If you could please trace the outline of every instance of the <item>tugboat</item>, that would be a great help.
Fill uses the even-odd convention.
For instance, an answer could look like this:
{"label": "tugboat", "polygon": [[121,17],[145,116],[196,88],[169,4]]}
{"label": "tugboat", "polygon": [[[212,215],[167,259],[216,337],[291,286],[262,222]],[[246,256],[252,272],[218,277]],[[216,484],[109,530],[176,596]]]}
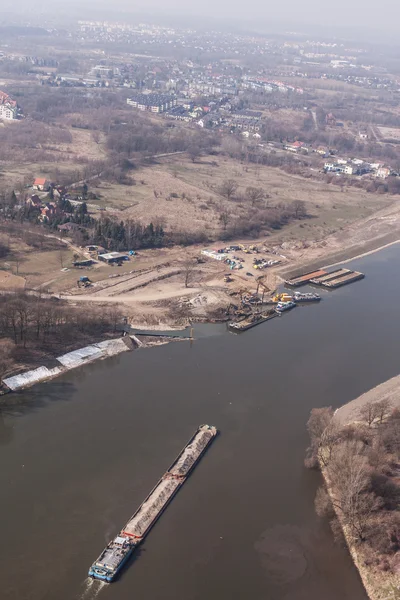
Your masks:
{"label": "tugboat", "polygon": [[102,580],[108,582],[112,581],[128,559],[134,550],[137,544],[135,540],[130,538],[121,532],[116,538],[109,543],[102,553],[89,570],[88,575],[93,578]]}
{"label": "tugboat", "polygon": [[321,296],[315,293],[307,293],[295,292],[293,296],[293,300],[296,302],[317,302],[321,300]]}
{"label": "tugboat", "polygon": [[289,301],[285,302],[279,302],[276,307],[275,310],[276,313],[280,314],[295,307],[296,307],[296,303],[292,301]]}

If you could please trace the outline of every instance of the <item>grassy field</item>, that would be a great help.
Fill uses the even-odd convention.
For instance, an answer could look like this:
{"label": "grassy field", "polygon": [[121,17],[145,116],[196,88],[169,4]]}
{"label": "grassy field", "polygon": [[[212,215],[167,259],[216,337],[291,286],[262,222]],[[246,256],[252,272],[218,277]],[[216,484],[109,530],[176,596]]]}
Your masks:
{"label": "grassy field", "polygon": [[[261,187],[268,196],[265,201],[268,207],[282,203],[289,204],[296,200],[304,201],[311,218],[304,221],[296,221],[284,229],[285,235],[301,238],[318,238],[337,230],[390,204],[392,198],[382,195],[374,195],[353,187],[341,187],[316,179],[306,179],[296,175],[290,175],[276,168],[243,164],[227,157],[204,157],[194,163],[184,155],[159,160],[157,165],[142,167],[133,172],[137,185],[125,186],[102,183],[93,190],[100,195],[99,205],[116,212],[123,219],[130,217],[145,222],[161,220],[167,229],[185,229],[192,231],[203,229],[211,235],[221,231],[220,216],[221,210],[227,211],[232,218],[245,219],[251,206],[244,198],[246,187]],[[232,179],[238,183],[237,199],[227,200],[217,192],[225,179]],[[273,235],[279,236],[281,231]]]}

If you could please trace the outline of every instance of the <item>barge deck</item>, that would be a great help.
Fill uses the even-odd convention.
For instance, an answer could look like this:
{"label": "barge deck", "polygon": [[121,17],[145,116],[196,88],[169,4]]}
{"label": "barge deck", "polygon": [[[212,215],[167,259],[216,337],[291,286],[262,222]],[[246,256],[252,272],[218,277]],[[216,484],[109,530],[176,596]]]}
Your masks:
{"label": "barge deck", "polygon": [[161,478],[118,535],[110,542],[90,568],[88,573],[90,577],[108,582],[112,582],[134,551],[144,539],[192,471],[218,433],[218,430],[213,426],[201,425],[166,472]]}
{"label": "barge deck", "polygon": [[271,309],[263,314],[258,315],[254,315],[241,321],[229,323],[229,329],[234,332],[237,333],[243,332],[248,330],[277,316],[274,309]]}
{"label": "barge deck", "polygon": [[352,272],[348,269],[345,268],[341,269],[337,269],[323,276],[314,278],[310,280],[310,283],[312,283],[315,285],[322,285],[326,282],[351,273]]}
{"label": "barge deck", "polygon": [[362,272],[350,271],[347,275],[340,277],[334,279],[324,283],[323,285],[328,288],[332,288],[334,289],[362,279],[366,276]]}
{"label": "barge deck", "polygon": [[323,269],[318,269],[320,270],[313,271],[293,278],[285,281],[285,285],[292,287],[298,287],[307,283],[314,278],[320,277],[324,275],[327,275],[327,271]]}

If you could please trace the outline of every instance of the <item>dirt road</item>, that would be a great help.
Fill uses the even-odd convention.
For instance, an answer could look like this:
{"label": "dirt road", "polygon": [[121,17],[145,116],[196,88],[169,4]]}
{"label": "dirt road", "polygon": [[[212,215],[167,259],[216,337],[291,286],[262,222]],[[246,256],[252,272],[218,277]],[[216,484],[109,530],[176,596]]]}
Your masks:
{"label": "dirt road", "polygon": [[[153,270],[149,270],[144,273],[138,274],[133,274],[128,277],[124,277],[124,280],[116,283],[112,283],[108,280],[109,285],[103,289],[98,291],[94,291],[90,295],[91,298],[102,297],[109,297],[125,295],[139,288],[146,286],[152,282],[163,280],[182,273],[180,269],[176,267],[169,267],[159,268],[157,267]],[[107,279],[105,283],[107,285]]]}

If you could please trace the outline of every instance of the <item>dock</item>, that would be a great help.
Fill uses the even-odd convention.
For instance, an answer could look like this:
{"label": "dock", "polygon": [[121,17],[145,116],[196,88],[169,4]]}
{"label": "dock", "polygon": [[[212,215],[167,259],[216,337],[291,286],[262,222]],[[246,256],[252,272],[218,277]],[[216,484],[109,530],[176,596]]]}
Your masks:
{"label": "dock", "polygon": [[318,269],[320,270],[313,271],[299,276],[285,281],[284,283],[288,286],[293,287],[298,287],[304,285],[308,283],[313,279],[326,275],[327,275],[327,271],[323,269]]}
{"label": "dock", "polygon": [[219,432],[214,426],[201,425],[166,472],[161,478],[120,532],[107,546],[89,569],[89,576],[93,578],[108,582],[112,582],[134,551],[140,545],[192,471]]}

